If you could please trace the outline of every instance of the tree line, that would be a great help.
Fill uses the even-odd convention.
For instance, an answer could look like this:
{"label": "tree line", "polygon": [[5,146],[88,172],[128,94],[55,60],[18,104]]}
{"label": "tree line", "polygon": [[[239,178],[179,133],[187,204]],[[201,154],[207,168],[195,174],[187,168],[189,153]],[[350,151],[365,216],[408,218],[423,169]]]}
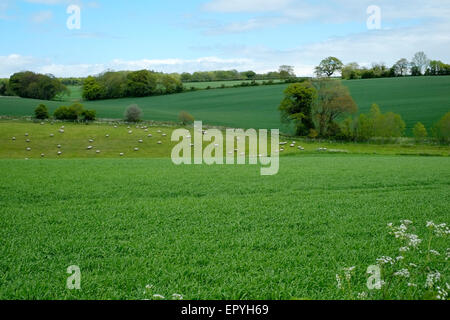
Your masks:
{"label": "tree line", "polygon": [[409,62],[406,58],[399,59],[393,66],[389,67],[382,63],[373,63],[371,67],[362,67],[356,62],[349,63],[345,65],[337,57],[329,57],[321,61],[321,63],[315,69],[315,73],[317,77],[330,77],[340,72],[342,79],[350,80],[357,79],[384,78],[392,77],[415,76],[439,76],[450,75],[450,65],[438,60],[430,60],[424,52],[417,52]]}
{"label": "tree line", "polygon": [[[383,113],[377,104],[373,104],[369,113],[356,116],[358,108],[350,94],[348,88],[343,85],[340,80],[327,78],[318,78],[295,83],[288,86],[284,92],[284,98],[279,107],[282,122],[294,125],[297,136],[307,136],[311,138],[329,138],[350,141],[367,141],[379,138],[397,138],[405,136],[406,125],[401,116],[392,112]],[[414,137],[418,140],[423,140],[430,135],[440,141],[446,143],[450,142],[450,111],[428,132],[424,125],[420,122],[415,125],[413,131]]]}
{"label": "tree line", "polygon": [[83,83],[82,95],[84,100],[90,100],[111,99],[129,97],[139,97],[177,93],[183,91],[183,86],[181,80],[177,75],[160,73],[147,70],[142,70],[138,71],[122,71],[118,72],[110,71],[105,72],[97,76],[90,76],[85,79]]}
{"label": "tree line", "polygon": [[187,72],[180,74],[181,82],[202,82],[225,81],[236,81],[259,80],[270,80],[287,79],[295,77],[294,68],[291,66],[283,65],[279,67],[278,71],[274,71],[268,72],[264,74],[258,74],[252,70],[241,72],[234,70],[202,71],[191,73],[193,74]]}

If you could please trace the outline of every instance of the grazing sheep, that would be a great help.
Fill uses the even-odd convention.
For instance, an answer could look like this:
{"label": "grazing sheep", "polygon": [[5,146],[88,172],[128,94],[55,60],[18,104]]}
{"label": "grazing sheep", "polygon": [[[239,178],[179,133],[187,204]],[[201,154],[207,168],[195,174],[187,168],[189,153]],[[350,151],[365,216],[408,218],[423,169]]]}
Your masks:
{"label": "grazing sheep", "polygon": [[63,152],[59,151],[57,153],[58,156],[62,155],[62,153]]}
{"label": "grazing sheep", "polygon": [[148,137],[152,137],[152,134],[148,134]]}
{"label": "grazing sheep", "polygon": [[306,150],[301,146],[298,146],[298,149],[302,151]]}
{"label": "grazing sheep", "polygon": [[168,135],[164,133],[164,134],[161,135],[164,137],[166,137]]}
{"label": "grazing sheep", "polygon": [[134,151],[139,151],[139,148],[136,147],[135,149],[134,147]]}
{"label": "grazing sheep", "polygon": [[62,129],[59,130],[60,133],[64,133],[65,131]]}
{"label": "grazing sheep", "polygon": [[134,133],[130,130],[130,131],[127,132],[130,134]]}
{"label": "grazing sheep", "polygon": [[44,125],[46,123],[42,122],[41,121],[41,125]]}
{"label": "grazing sheep", "polygon": [[295,147],[295,144],[291,144],[290,147]]}
{"label": "grazing sheep", "polygon": [[141,140],[138,140],[139,143],[143,143],[143,140],[139,139]]}
{"label": "grazing sheep", "polygon": [[95,141],[93,139],[89,139],[90,144],[91,143]]}
{"label": "grazing sheep", "polygon": [[162,144],[162,141],[158,141],[158,144]]}
{"label": "grazing sheep", "polygon": [[124,153],[121,153],[118,155],[123,156],[124,156]]}
{"label": "grazing sheep", "polygon": [[148,132],[148,129],[143,130],[146,132]]}
{"label": "grazing sheep", "polygon": [[57,145],[57,148],[60,149],[61,147],[61,145]]}
{"label": "grazing sheep", "polygon": [[42,158],[45,157],[45,154],[42,153],[41,156]]}
{"label": "grazing sheep", "polygon": [[26,148],[27,151],[31,151],[31,148],[29,147]]}
{"label": "grazing sheep", "polygon": [[30,135],[27,133],[25,133],[25,136],[28,137]]}
{"label": "grazing sheep", "polygon": [[159,133],[162,133],[162,131],[160,130],[156,131]]}
{"label": "grazing sheep", "polygon": [[15,141],[16,139],[16,137],[12,137],[12,140]]}
{"label": "grazing sheep", "polygon": [[288,143],[286,142],[280,142],[280,145],[286,145]]}
{"label": "grazing sheep", "polygon": [[114,128],[118,128],[118,126],[116,125],[114,125]]}
{"label": "grazing sheep", "polygon": [[65,126],[61,126],[61,129],[65,129]]}
{"label": "grazing sheep", "polygon": [[88,145],[87,150],[89,150],[93,149],[93,146],[89,146]]}
{"label": "grazing sheep", "polygon": [[99,154],[102,152],[100,150],[96,150],[96,153]]}
{"label": "grazing sheep", "polygon": [[106,138],[109,138],[111,136],[108,134],[106,134]]}
{"label": "grazing sheep", "polygon": [[50,134],[50,137],[54,137],[54,134]]}

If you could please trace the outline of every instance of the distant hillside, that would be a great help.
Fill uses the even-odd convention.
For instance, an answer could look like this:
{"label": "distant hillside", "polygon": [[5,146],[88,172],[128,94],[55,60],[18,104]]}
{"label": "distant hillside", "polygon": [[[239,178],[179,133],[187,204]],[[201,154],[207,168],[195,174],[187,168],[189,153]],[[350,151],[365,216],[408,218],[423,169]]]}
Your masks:
{"label": "distant hillside", "polygon": [[[285,126],[281,125],[277,108],[282,98],[285,85],[206,90],[163,96],[84,102],[85,108],[96,109],[100,118],[122,118],[125,108],[132,103],[138,104],[144,110],[144,118],[159,121],[177,121],[179,112],[184,110],[190,113],[197,119],[209,124],[233,127],[256,128],[280,128],[287,130]],[[450,76],[441,77],[414,77],[343,81],[349,88],[362,113],[367,112],[373,102],[379,104],[383,111],[393,111],[401,114],[407,124],[408,134],[416,122],[420,121],[429,128],[446,113],[450,111]],[[0,97],[0,115],[20,116],[32,115],[34,109],[41,101],[11,97]],[[45,102],[52,112],[58,106],[71,103],[65,102]],[[75,87],[73,94],[68,100],[79,98],[80,90]]]}

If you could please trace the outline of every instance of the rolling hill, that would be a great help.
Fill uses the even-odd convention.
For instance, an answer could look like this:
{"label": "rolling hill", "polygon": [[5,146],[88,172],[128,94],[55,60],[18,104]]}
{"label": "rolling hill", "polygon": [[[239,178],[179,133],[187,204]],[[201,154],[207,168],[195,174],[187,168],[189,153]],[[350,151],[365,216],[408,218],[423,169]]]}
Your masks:
{"label": "rolling hill", "polygon": [[[281,124],[277,108],[283,96],[283,91],[286,85],[268,86],[206,90],[163,96],[96,101],[89,101],[83,103],[86,108],[97,110],[98,116],[102,118],[122,118],[124,110],[128,105],[136,103],[144,110],[144,119],[160,121],[177,121],[179,112],[184,110],[190,113],[197,119],[209,124],[233,127],[254,128],[280,128],[285,131],[289,131],[287,127]],[[361,112],[367,112],[373,102],[379,104],[383,111],[391,111],[401,114],[407,125],[409,135],[415,123],[419,121],[429,128],[450,110],[450,76],[443,77],[416,77],[360,80],[344,81],[358,105]],[[53,101],[42,101],[12,97],[0,97],[0,115],[17,116],[32,115],[35,107],[41,102],[46,104],[51,112],[61,105],[66,105],[79,96],[79,89],[75,88],[74,92],[67,102]]]}

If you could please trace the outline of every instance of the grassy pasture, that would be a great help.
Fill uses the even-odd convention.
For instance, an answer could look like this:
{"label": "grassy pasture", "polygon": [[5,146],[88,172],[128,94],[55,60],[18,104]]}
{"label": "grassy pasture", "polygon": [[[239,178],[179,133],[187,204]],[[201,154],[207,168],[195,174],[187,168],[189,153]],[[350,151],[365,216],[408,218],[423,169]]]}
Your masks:
{"label": "grassy pasture", "polygon": [[[363,291],[366,283],[365,269],[383,254],[395,257],[398,251],[386,229],[386,223],[410,218],[419,226],[429,221],[449,222],[450,163],[448,158],[336,155],[282,157],[279,175],[261,178],[258,166],[174,166],[169,159],[0,160],[2,179],[0,191],[0,226],[2,233],[0,240],[0,299],[151,299],[154,293],[169,297],[174,293],[182,294],[187,299],[344,299],[336,287],[335,274],[344,267],[356,266],[358,286],[354,290]],[[79,265],[82,273],[81,291],[69,291],[65,287],[69,265]],[[433,249],[445,252],[449,242],[433,241]],[[444,283],[448,280],[448,264],[441,269]],[[150,283],[153,289],[144,289]]]}
{"label": "grassy pasture", "polygon": [[[286,85],[206,90],[163,96],[84,102],[85,108],[96,109],[99,117],[121,119],[127,106],[134,103],[138,104],[143,110],[145,119],[160,121],[177,121],[179,112],[184,110],[190,113],[197,119],[211,125],[248,128],[279,128],[285,132],[290,132],[289,128],[280,123],[280,116],[277,109],[283,96],[283,91]],[[411,128],[420,120],[428,129],[450,110],[450,76],[443,77],[418,77],[345,81],[359,107],[361,112],[367,112],[373,102],[378,103],[384,112],[391,111],[401,114],[407,125],[407,134],[411,136]],[[52,113],[59,105],[70,103],[53,101],[48,102],[10,97],[0,97],[0,115],[21,116],[32,115],[35,107],[41,102],[46,104]],[[80,95],[79,88],[75,89],[68,100],[72,101]]]}
{"label": "grassy pasture", "polygon": [[[136,126],[131,126],[132,135],[128,133],[127,125],[120,124],[116,129],[113,124],[96,124],[88,125],[68,123],[43,124],[30,122],[8,121],[0,121],[0,159],[12,159],[39,158],[43,152],[46,158],[118,158],[120,153],[125,153],[124,158],[170,158],[171,151],[176,142],[170,142],[172,131],[177,127],[150,126],[147,132],[140,128],[142,123],[137,130]],[[299,139],[294,139],[287,137],[280,137],[280,142],[288,142],[281,155],[317,154],[317,148],[323,148],[353,154],[408,155],[431,155],[450,156],[450,150],[449,146],[407,144],[387,144],[383,145],[323,142],[309,142]],[[63,124],[65,126],[63,134],[57,132]],[[296,141],[296,147],[290,147],[291,141]],[[297,150],[300,145],[304,147],[304,151]],[[87,150],[87,146],[93,146],[93,150]],[[63,151],[62,155],[58,156],[57,151]],[[139,148],[138,152],[134,151],[135,146]],[[27,147],[31,147],[31,151],[26,151]],[[96,154],[96,150],[101,150],[100,154]],[[211,142],[204,142],[205,147]],[[189,128],[192,136],[194,131]],[[61,149],[56,148],[61,144]],[[168,136],[162,136],[163,132]],[[94,138],[94,142],[88,142]],[[138,143],[141,139],[144,143]],[[28,133],[28,138],[24,135]],[[152,137],[147,136],[152,133]],[[15,137],[15,142],[11,139]],[[31,142],[26,142],[27,138]],[[161,145],[156,142],[161,141]]]}

